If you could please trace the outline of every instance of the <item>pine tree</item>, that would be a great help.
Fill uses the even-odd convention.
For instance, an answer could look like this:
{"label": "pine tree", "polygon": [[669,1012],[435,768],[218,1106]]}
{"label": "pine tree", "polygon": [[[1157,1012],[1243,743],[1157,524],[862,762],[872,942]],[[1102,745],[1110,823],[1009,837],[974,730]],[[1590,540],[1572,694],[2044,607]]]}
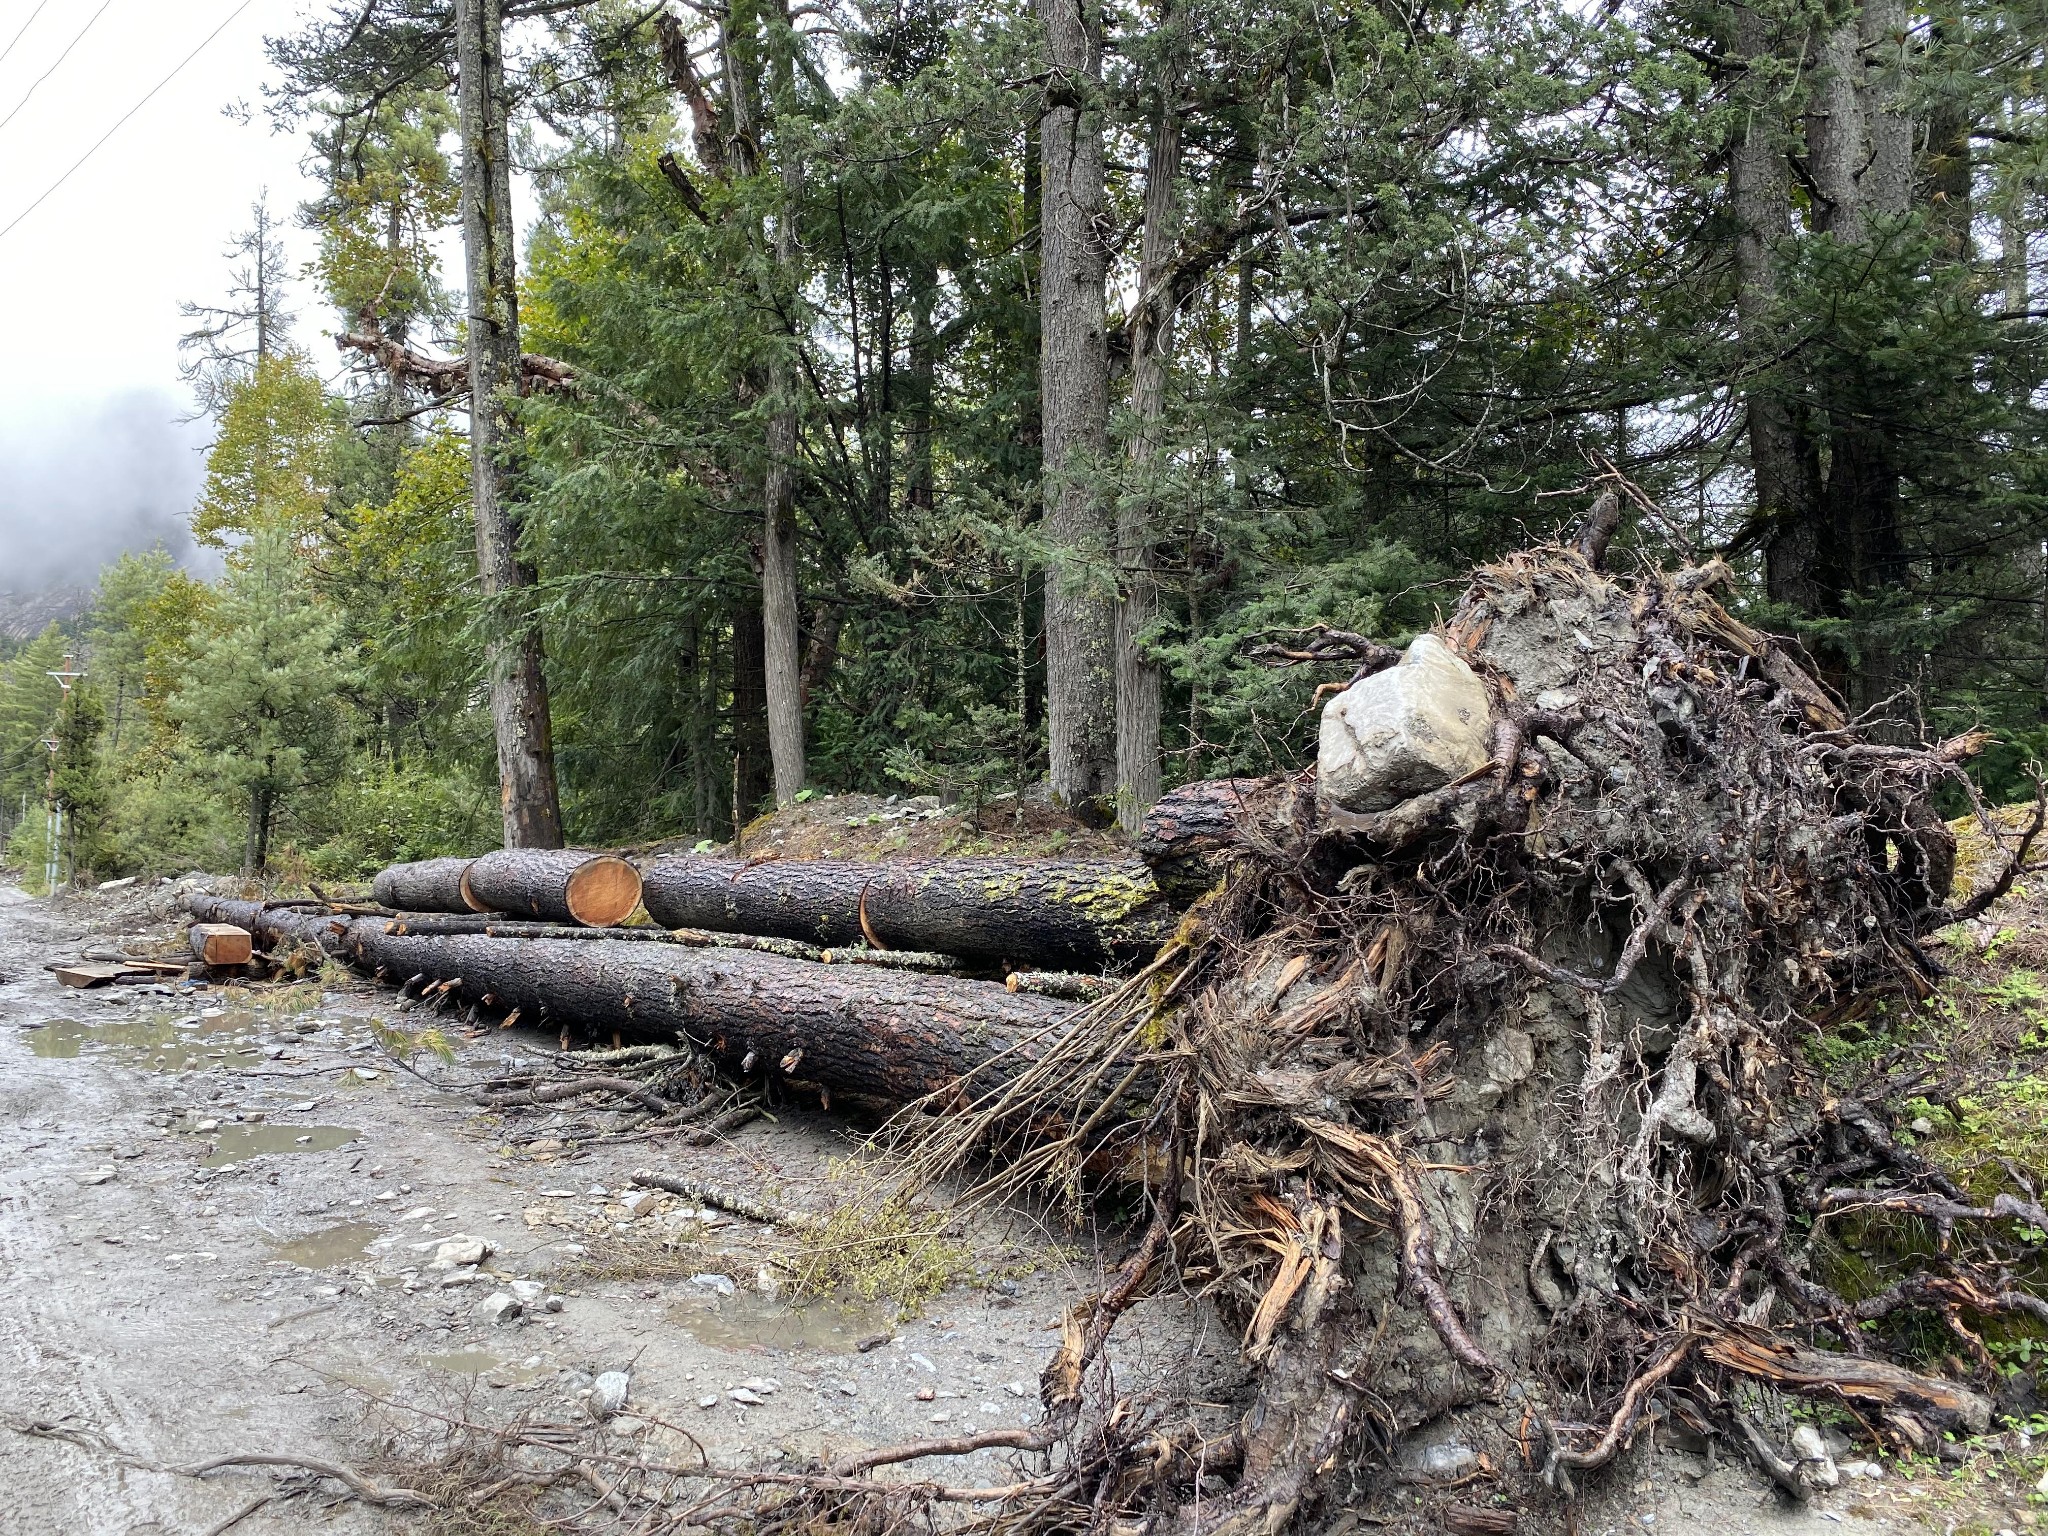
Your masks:
{"label": "pine tree", "polygon": [[197,647],[171,707],[193,751],[219,783],[241,799],[246,815],[244,871],[259,874],[267,867],[275,826],[307,793],[337,778],[350,744],[346,688],[352,671],[342,648],[342,621],[311,589],[300,539],[287,526],[265,525],[234,555],[212,631]]}

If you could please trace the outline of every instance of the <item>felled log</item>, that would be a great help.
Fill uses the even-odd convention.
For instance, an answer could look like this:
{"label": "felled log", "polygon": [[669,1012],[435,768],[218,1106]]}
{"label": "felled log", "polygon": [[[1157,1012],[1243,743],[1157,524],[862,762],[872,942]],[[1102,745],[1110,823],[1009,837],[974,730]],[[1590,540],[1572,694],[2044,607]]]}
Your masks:
{"label": "felled log", "polygon": [[746,950],[629,942],[387,933],[385,919],[338,917],[196,894],[186,897],[187,910],[205,921],[235,921],[273,942],[317,944],[362,970],[400,981],[422,978],[456,998],[517,1011],[530,1022],[571,1022],[593,1033],[687,1040],[744,1075],[773,1075],[899,1103],[945,1089],[975,1069],[977,1091],[1025,1068],[1071,1014],[1071,1006],[1049,998],[1008,993],[1000,983],[860,966],[829,966]]}
{"label": "felled log", "polygon": [[462,884],[473,910],[509,913],[518,917],[595,927],[616,926],[641,903],[641,876],[633,864],[615,855],[578,850],[508,849],[484,855],[471,864]]}
{"label": "felled log", "polygon": [[189,930],[189,942],[193,955],[210,966],[230,966],[246,964],[251,958],[253,949],[252,934],[245,928],[230,923],[197,923]]}
{"label": "felled log", "polygon": [[474,860],[466,858],[448,857],[393,865],[378,873],[373,883],[374,898],[380,905],[403,912],[469,913],[488,909],[472,905],[465,878]]}
{"label": "felled log", "polygon": [[1214,886],[1227,855],[1243,843],[1248,825],[1278,815],[1291,791],[1287,781],[1277,778],[1233,777],[1196,781],[1166,793],[1146,813],[1134,841],[1135,849],[1150,867],[1160,888],[1176,899],[1191,900]]}
{"label": "felled log", "polygon": [[356,966],[398,977],[460,978],[456,998],[492,998],[496,1007],[517,1009],[530,1020],[570,1021],[591,1032],[687,1039],[743,1073],[779,1076],[900,1102],[945,1088],[1006,1050],[1019,1068],[1034,1054],[1025,1042],[1059,1024],[1072,1010],[1054,999],[1012,995],[995,983],[864,967],[827,966],[748,951],[618,942],[386,934],[375,921],[357,921],[348,928],[343,947]]}
{"label": "felled log", "polygon": [[774,861],[756,864],[694,857],[657,859],[645,876],[644,897],[650,916],[662,926],[766,934],[832,947],[867,943],[879,949],[912,949],[1017,963],[1092,964],[1144,955],[1171,935],[1176,915],[1140,860],[983,858],[881,861]]}

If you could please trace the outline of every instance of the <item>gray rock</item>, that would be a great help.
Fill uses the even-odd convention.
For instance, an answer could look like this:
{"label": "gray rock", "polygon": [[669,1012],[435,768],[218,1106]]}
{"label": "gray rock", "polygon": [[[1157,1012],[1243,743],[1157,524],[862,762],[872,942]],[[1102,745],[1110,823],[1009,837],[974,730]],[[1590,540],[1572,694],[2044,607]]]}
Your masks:
{"label": "gray rock", "polygon": [[480,1264],[494,1249],[494,1245],[486,1240],[459,1233],[444,1239],[438,1243],[433,1258],[427,1267],[434,1270],[445,1270]]}
{"label": "gray rock", "polygon": [[1791,1447],[1800,1465],[1801,1475],[1815,1488],[1825,1489],[1839,1486],[1841,1474],[1820,1431],[1811,1425],[1799,1425],[1792,1430]]}
{"label": "gray rock", "polygon": [[1437,1480],[1450,1480],[1460,1478],[1476,1470],[1479,1465],[1478,1455],[1471,1447],[1456,1441],[1447,1441],[1422,1448],[1413,1458],[1413,1470],[1426,1478]]}
{"label": "gray rock", "polygon": [[1487,692],[1472,669],[1439,639],[1426,633],[1411,644],[1401,664],[1360,681],[1329,701],[1321,717],[1318,757],[1318,794],[1323,801],[1348,811],[1367,813],[1385,810],[1411,797],[1439,789],[1489,761],[1491,720]]}
{"label": "gray rock", "polygon": [[541,1281],[527,1279],[509,1281],[507,1290],[524,1305],[530,1305],[538,1301],[543,1297],[545,1288]]}
{"label": "gray rock", "polygon": [[729,1297],[736,1294],[737,1288],[732,1278],[722,1274],[705,1273],[691,1276],[690,1283],[712,1291],[721,1296]]}
{"label": "gray rock", "polygon": [[492,1325],[502,1325],[516,1321],[523,1314],[524,1308],[520,1300],[506,1290],[490,1294],[476,1305],[475,1314],[479,1321]]}
{"label": "gray rock", "polygon": [[621,1371],[607,1371],[598,1375],[593,1384],[588,1402],[591,1413],[600,1418],[609,1418],[624,1407],[630,1391],[630,1375]]}
{"label": "gray rock", "polygon": [[728,1392],[728,1396],[734,1401],[743,1405],[752,1406],[763,1405],[766,1400],[762,1395],[746,1387],[735,1387]]}
{"label": "gray rock", "polygon": [[99,1167],[78,1172],[75,1177],[81,1185],[92,1186],[103,1184],[112,1180],[116,1175],[116,1169],[111,1165],[104,1165]]}

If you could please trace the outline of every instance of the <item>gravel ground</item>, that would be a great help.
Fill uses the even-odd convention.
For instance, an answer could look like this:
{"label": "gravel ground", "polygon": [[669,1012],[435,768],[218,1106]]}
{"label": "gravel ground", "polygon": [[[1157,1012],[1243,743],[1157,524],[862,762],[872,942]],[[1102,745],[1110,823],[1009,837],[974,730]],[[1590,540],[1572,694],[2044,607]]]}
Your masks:
{"label": "gravel ground", "polygon": [[[1051,1242],[1022,1218],[983,1221],[961,1235],[978,1273],[903,1321],[889,1305],[792,1305],[760,1290],[762,1272],[790,1236],[732,1216],[704,1221],[675,1198],[636,1214],[621,1202],[634,1168],[650,1166],[812,1211],[827,1209],[853,1134],[840,1122],[797,1114],[753,1123],[708,1149],[631,1144],[513,1159],[469,1101],[392,1067],[370,1033],[390,994],[310,985],[238,997],[198,988],[61,989],[42,967],[110,942],[138,948],[173,934],[164,900],[41,902],[0,886],[0,1466],[7,1473],[0,1532],[202,1535],[257,1500],[295,1486],[277,1471],[235,1468],[198,1479],[163,1469],[226,1453],[269,1452],[367,1466],[419,1406],[482,1418],[581,1418],[600,1372],[629,1372],[631,1397],[612,1434],[644,1433],[649,1418],[685,1425],[721,1463],[760,1464],[1036,1420],[1038,1376],[1066,1306],[1088,1291],[1114,1239]],[[2036,1519],[2020,1469],[1962,1479],[1856,1479],[1809,1511],[1787,1511],[1742,1468],[1649,1447],[1574,1516],[1585,1536],[1626,1532],[2021,1531]],[[1118,1385],[1220,1397],[1237,1370],[1233,1340],[1184,1297],[1144,1302],[1121,1329]],[[411,1520],[336,1498],[333,1484],[257,1507],[235,1532],[416,1530]],[[1341,1519],[1365,1529],[1437,1530],[1440,1494],[1397,1489]],[[556,1043],[518,1028],[458,1042],[457,1069],[491,1068]],[[999,1452],[947,1466],[946,1480],[1005,1482],[1018,1475]],[[1563,1514],[1529,1512],[1523,1531],[1566,1529]],[[454,1263],[478,1240],[490,1250],[478,1267]]]}

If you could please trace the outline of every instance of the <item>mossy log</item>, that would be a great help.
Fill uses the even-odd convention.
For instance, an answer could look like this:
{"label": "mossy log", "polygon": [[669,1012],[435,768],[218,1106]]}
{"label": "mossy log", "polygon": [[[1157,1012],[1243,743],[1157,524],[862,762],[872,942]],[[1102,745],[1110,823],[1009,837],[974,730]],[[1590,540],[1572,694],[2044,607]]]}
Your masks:
{"label": "mossy log", "polygon": [[381,905],[402,912],[468,913],[486,910],[471,904],[465,878],[474,860],[458,857],[448,857],[393,865],[378,873],[373,884],[374,899]]}
{"label": "mossy log", "polygon": [[747,862],[676,856],[655,861],[645,874],[644,897],[650,916],[663,926],[772,935],[830,947],[867,943],[877,948],[921,950],[1021,965],[1095,965],[1145,956],[1171,935],[1177,917],[1146,866],[1136,859],[953,858],[856,862],[844,860]]}
{"label": "mossy log", "polygon": [[641,902],[641,876],[629,861],[615,855],[581,850],[508,849],[484,855],[472,863],[461,885],[473,910],[592,927],[611,927],[625,919]]}
{"label": "mossy log", "polygon": [[1071,1005],[1040,996],[1011,994],[999,983],[860,966],[823,965],[754,951],[629,942],[391,933],[386,918],[351,918],[194,894],[185,904],[201,920],[233,922],[276,940],[317,944],[360,969],[402,983],[418,978],[443,983],[447,999],[518,1011],[528,1022],[573,1025],[588,1032],[690,1042],[743,1075],[783,1078],[899,1103],[944,1090],[974,1070],[978,1093],[1029,1065],[1074,1011]]}

